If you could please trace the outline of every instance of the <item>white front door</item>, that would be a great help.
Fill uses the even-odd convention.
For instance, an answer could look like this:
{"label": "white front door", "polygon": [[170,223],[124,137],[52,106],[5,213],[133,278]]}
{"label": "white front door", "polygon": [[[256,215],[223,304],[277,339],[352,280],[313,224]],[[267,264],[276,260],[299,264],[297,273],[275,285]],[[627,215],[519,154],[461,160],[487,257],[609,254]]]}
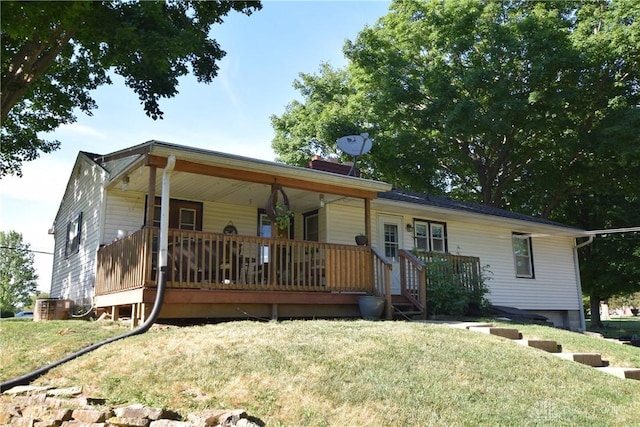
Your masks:
{"label": "white front door", "polygon": [[402,247],[401,231],[402,229],[402,217],[398,216],[384,215],[378,215],[378,240],[380,249],[385,256],[392,264],[392,276],[391,290],[392,294],[397,295],[401,293],[400,280],[399,251]]}

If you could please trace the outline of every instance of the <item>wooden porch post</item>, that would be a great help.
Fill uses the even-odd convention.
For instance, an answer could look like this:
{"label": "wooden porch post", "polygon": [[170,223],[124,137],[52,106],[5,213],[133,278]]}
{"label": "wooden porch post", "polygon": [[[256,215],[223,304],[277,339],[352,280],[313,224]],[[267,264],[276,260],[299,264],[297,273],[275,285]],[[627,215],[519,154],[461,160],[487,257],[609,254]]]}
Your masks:
{"label": "wooden porch post", "polygon": [[149,166],[148,196],[147,200],[146,213],[145,226],[149,227],[153,226],[155,199],[156,177],[156,172],[157,168],[154,166]]}

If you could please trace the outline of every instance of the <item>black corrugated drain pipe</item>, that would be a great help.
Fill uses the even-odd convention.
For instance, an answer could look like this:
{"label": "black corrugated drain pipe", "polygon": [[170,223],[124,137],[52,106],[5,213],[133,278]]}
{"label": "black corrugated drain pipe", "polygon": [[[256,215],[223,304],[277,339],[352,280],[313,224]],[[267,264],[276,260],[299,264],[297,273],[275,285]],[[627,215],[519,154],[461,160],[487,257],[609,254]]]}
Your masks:
{"label": "black corrugated drain pipe", "polygon": [[152,311],[148,319],[139,327],[129,332],[103,341],[92,345],[50,364],[40,368],[32,372],[8,381],[0,383],[0,393],[19,385],[26,385],[30,383],[40,376],[45,374],[50,370],[56,367],[74,359],[80,356],[88,353],[102,346],[116,341],[146,332],[155,322],[160,312],[163,303],[166,281],[166,266],[161,268],[155,303]]}
{"label": "black corrugated drain pipe", "polygon": [[154,324],[160,313],[163,304],[166,286],[167,255],[168,239],[168,217],[170,182],[170,175],[175,166],[175,156],[170,155],[167,160],[167,164],[163,171],[162,182],[161,211],[160,238],[159,263],[160,269],[156,296],[153,309],[146,321],[139,327],[129,332],[103,341],[92,345],[52,363],[27,374],[5,382],[0,383],[0,393],[19,385],[27,385],[40,376],[52,369],[107,344],[126,338],[144,333]]}

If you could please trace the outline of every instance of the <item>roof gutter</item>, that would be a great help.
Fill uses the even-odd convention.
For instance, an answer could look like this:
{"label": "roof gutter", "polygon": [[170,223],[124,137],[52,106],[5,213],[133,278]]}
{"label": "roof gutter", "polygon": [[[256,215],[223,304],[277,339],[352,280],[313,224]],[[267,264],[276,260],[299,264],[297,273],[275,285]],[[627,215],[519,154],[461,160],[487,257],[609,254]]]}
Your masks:
{"label": "roof gutter", "polygon": [[[581,301],[582,297],[581,280],[579,268],[578,253],[578,249],[591,244],[594,240],[595,236],[599,235],[614,234],[630,232],[640,232],[640,227],[626,227],[628,228],[607,229],[587,231],[585,233],[589,239],[574,246],[574,262],[578,296],[578,300]],[[583,306],[580,303],[580,310],[579,308],[581,327],[582,331],[586,330],[586,326]]]}
{"label": "roof gutter", "polygon": [[595,235],[591,234],[592,235],[589,235],[587,240],[578,244],[575,245],[575,248],[578,249],[586,246],[592,243]]}

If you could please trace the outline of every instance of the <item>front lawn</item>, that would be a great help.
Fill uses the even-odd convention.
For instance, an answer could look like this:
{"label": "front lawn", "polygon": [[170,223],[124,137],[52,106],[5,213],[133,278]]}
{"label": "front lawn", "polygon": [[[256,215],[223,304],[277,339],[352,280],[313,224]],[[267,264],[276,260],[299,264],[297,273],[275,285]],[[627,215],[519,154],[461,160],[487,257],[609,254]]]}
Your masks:
{"label": "front lawn", "polygon": [[[90,396],[107,398],[114,405],[138,403],[169,408],[183,414],[208,408],[243,408],[270,426],[298,426],[443,425],[454,426],[559,425],[612,426],[637,424],[640,411],[640,382],[620,379],[589,367],[557,358],[542,351],[521,346],[502,338],[429,323],[313,320],[269,322],[242,321],[182,327],[158,325],[145,334],[110,344],[52,370],[34,384],[62,386],[82,385]],[[61,321],[57,322],[2,322],[2,381],[32,369],[32,357],[21,355],[18,362],[7,356],[33,352],[35,341],[49,361],[93,340],[84,337],[115,333],[117,326],[98,322]],[[603,351],[611,358],[631,364],[638,360],[622,346],[600,339],[546,327],[522,331],[557,340],[564,345],[573,341],[594,351]]]}

